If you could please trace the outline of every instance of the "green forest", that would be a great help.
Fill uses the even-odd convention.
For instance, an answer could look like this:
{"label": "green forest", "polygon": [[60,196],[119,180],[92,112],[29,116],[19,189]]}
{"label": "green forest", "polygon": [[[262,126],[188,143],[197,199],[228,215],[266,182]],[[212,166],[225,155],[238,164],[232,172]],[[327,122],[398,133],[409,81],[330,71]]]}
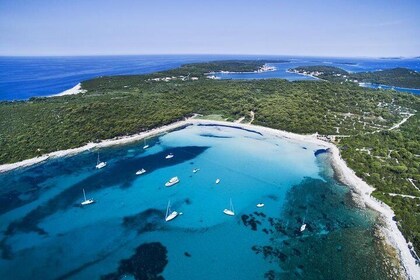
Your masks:
{"label": "green forest", "polygon": [[[255,113],[254,124],[305,134],[318,132],[327,135],[335,135],[343,157],[356,174],[377,189],[372,195],[393,207],[400,228],[407,239],[413,243],[416,250],[420,253],[420,193],[418,189],[420,180],[420,97],[400,92],[362,88],[353,83],[310,81],[291,82],[279,79],[257,80],[210,80],[205,74],[214,71],[255,71],[268,61],[226,61],[198,64],[188,64],[176,69],[145,75],[102,77],[86,81],[81,84],[86,93],[48,98],[33,98],[27,101],[0,102],[0,164],[12,163],[51,152],[81,146],[89,142],[129,135],[174,122],[194,114],[219,115],[228,120],[235,120],[249,115],[251,111]],[[399,128],[390,129],[404,118],[408,119]],[[158,77],[175,77],[169,81],[153,80]],[[414,197],[404,197],[398,195],[409,195]],[[199,79],[191,80],[192,75]]]}
{"label": "green forest", "polygon": [[406,68],[396,68],[370,72],[358,72],[350,73],[340,68],[332,66],[321,66],[302,66],[289,70],[299,73],[310,73],[319,72],[315,75],[321,79],[331,81],[341,82],[354,81],[366,83],[380,84],[384,85],[409,88],[420,88],[420,73]]}

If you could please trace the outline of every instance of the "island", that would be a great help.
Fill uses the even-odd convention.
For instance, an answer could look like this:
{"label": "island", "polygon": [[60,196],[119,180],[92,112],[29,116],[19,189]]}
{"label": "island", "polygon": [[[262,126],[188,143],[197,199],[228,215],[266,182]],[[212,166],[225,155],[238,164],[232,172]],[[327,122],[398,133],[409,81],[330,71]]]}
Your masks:
{"label": "island", "polygon": [[[393,79],[402,81],[400,85],[409,86],[417,85],[416,79],[411,79],[419,74],[410,70],[396,69],[371,73],[350,74],[342,69],[328,66],[295,68],[295,72],[305,72],[331,82],[303,81],[290,82],[280,79],[256,80],[215,80],[207,78],[206,73],[221,71],[257,71],[269,61],[237,61],[187,64],[175,69],[144,75],[101,77],[82,82],[76,94],[44,98],[32,98],[28,101],[0,102],[0,163],[3,171],[19,166],[19,162],[33,158],[46,158],[52,153],[102,142],[107,139],[118,140],[199,115],[204,119],[211,119],[255,125],[301,134],[310,135],[337,148],[345,162],[358,177],[375,189],[372,193],[373,198],[390,206],[395,214],[394,220],[410,245],[411,254],[417,259],[416,252],[420,252],[420,152],[420,96],[392,91],[379,91],[361,87],[353,83],[343,83],[343,79],[363,80],[381,76],[386,81]],[[354,189],[355,194],[366,195],[361,189]],[[337,166],[337,175],[341,175]]]}
{"label": "island", "polygon": [[332,66],[304,66],[293,68],[288,71],[299,74],[312,76],[321,79],[330,81],[362,83],[368,83],[384,85],[407,88],[413,88],[417,89],[420,88],[420,73],[406,68],[396,68],[379,71],[369,72],[362,72],[350,73],[340,68]]}

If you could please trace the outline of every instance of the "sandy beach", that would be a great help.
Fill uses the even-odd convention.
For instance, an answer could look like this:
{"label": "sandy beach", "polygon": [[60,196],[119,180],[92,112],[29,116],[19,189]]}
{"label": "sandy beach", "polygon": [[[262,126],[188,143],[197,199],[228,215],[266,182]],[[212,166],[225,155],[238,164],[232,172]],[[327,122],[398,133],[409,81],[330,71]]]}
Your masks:
{"label": "sandy beach", "polygon": [[72,88],[71,88],[60,93],[48,96],[48,97],[52,97],[68,95],[72,95],[80,93],[83,93],[87,91],[83,89],[82,90],[81,83],[78,83],[77,85]]}
{"label": "sandy beach", "polygon": [[130,136],[105,140],[98,143],[90,143],[78,148],[59,151],[54,152],[38,157],[11,164],[5,164],[0,166],[0,172],[4,172],[12,170],[16,168],[28,166],[42,162],[50,158],[61,157],[75,154],[95,148],[100,148],[123,144],[140,140],[146,137],[151,137],[190,124],[216,124],[234,126],[258,131],[264,134],[268,134],[285,138],[289,141],[299,143],[303,142],[315,144],[329,149],[331,157],[332,163],[342,182],[352,188],[360,197],[365,206],[377,211],[381,214],[385,223],[382,231],[388,242],[397,250],[403,264],[404,269],[409,279],[420,279],[420,268],[416,263],[409,250],[407,242],[399,230],[395,221],[393,221],[394,213],[390,207],[374,198],[371,195],[374,189],[356,175],[354,171],[350,169],[340,155],[339,149],[334,144],[317,139],[316,135],[302,135],[250,124],[233,123],[231,122],[196,119],[194,117]]}

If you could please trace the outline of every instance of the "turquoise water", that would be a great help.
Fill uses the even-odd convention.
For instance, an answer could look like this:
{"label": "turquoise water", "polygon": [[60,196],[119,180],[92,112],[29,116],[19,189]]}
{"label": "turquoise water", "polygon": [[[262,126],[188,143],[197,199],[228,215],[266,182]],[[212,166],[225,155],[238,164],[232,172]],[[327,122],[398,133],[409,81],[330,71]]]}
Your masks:
{"label": "turquoise water", "polygon": [[[143,141],[129,145],[100,150],[101,158],[109,163],[104,169],[96,170],[96,150],[70,157],[51,160],[39,165],[0,174],[0,227],[0,279],[99,279],[153,279],[158,276],[168,279],[321,279],[384,279],[385,275],[373,234],[375,213],[355,207],[350,197],[349,189],[336,181],[326,154],[317,145],[294,142],[285,138],[231,127],[193,125],[148,140],[149,149],[143,150]],[[169,199],[173,210],[184,213],[170,222],[163,221]],[[81,208],[83,189],[97,203]],[[231,198],[237,215],[231,217],[222,213],[228,206]],[[164,183],[175,176],[180,177],[180,183],[166,188]],[[148,171],[139,177],[134,173],[144,167]],[[299,230],[303,223],[308,224],[303,234]],[[173,159],[164,159],[169,152],[174,154]],[[255,206],[260,202],[266,204],[262,209]],[[192,173],[193,168],[200,168],[198,172]],[[215,185],[217,177],[222,181]]]}

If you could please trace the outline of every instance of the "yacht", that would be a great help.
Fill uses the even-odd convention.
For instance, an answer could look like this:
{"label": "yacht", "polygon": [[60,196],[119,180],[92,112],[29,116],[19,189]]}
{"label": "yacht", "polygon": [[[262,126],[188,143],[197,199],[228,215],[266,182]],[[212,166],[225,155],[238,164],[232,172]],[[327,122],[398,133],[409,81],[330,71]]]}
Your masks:
{"label": "yacht", "polygon": [[180,214],[176,211],[172,211],[171,213],[170,204],[170,199],[168,202],[167,209],[165,217],[165,221],[168,222],[172,220],[178,216]]}
{"label": "yacht", "polygon": [[303,226],[300,227],[300,232],[303,232],[306,228],[306,224],[305,223],[301,225]]}
{"label": "yacht", "polygon": [[174,177],[172,178],[167,182],[165,184],[166,187],[168,187],[172,186],[176,184],[180,181],[178,177]]}
{"label": "yacht", "polygon": [[146,149],[150,147],[148,146],[150,145],[146,144],[146,138],[144,138],[144,144],[143,149]]}
{"label": "yacht", "polygon": [[101,162],[99,156],[99,152],[98,155],[96,169],[100,169],[105,167],[107,164],[106,162]]}
{"label": "yacht", "polygon": [[259,208],[261,208],[265,206],[265,204],[263,203],[258,203],[256,206]]}
{"label": "yacht", "polygon": [[169,154],[164,158],[169,159],[170,159],[174,157],[175,156],[171,153]]}
{"label": "yacht", "polygon": [[232,199],[230,199],[230,207],[229,209],[225,209],[224,208],[223,213],[230,216],[234,216],[235,214],[233,206]]}
{"label": "yacht", "polygon": [[141,175],[145,173],[147,171],[143,168],[139,170],[136,172],[136,175]]}
{"label": "yacht", "polygon": [[96,202],[92,199],[87,199],[85,194],[85,190],[83,188],[83,192],[84,200],[85,201],[81,202],[82,207],[83,206],[88,205]]}
{"label": "yacht", "polygon": [[220,179],[216,179],[215,183],[218,184],[220,183]]}

